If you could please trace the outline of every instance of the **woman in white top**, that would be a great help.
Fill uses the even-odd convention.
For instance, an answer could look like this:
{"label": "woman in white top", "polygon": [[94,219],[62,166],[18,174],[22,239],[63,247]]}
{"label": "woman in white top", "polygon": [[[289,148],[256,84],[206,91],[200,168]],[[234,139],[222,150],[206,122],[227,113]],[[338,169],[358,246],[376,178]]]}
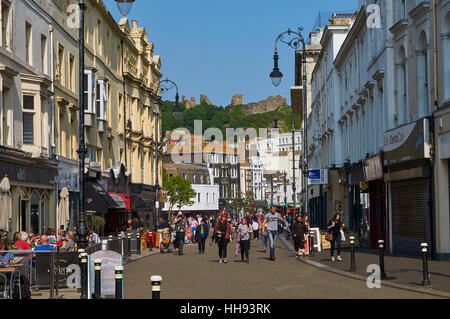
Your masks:
{"label": "woman in white top", "polygon": [[259,239],[259,224],[257,220],[258,219],[254,219],[252,225],[253,232],[254,236],[254,239],[257,240]]}

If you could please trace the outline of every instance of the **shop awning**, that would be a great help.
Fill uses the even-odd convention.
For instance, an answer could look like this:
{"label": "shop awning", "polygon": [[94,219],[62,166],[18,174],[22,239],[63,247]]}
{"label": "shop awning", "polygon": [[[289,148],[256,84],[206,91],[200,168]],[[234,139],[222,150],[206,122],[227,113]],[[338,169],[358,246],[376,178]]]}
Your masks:
{"label": "shop awning", "polygon": [[116,202],[120,207],[122,209],[126,211],[127,212],[131,212],[131,207],[130,196],[127,194],[116,193],[108,192],[108,193]]}
{"label": "shop awning", "polygon": [[95,182],[86,182],[85,187],[85,210],[88,211],[94,212],[98,214],[106,214],[110,210],[118,210],[123,209],[106,191],[101,185]]}
{"label": "shop awning", "polygon": [[141,195],[137,194],[130,194],[130,202],[131,202],[130,206],[131,210],[147,210],[154,209],[155,205],[154,201]]}

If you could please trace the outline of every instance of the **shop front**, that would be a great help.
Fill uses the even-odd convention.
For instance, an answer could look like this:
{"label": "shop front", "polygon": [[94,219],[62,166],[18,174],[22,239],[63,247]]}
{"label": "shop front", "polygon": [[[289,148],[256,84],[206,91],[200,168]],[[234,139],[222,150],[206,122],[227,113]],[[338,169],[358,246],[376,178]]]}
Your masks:
{"label": "shop front", "polygon": [[325,185],[315,184],[317,185],[309,185],[308,189],[309,193],[309,209],[311,225],[315,227],[319,227],[321,229],[326,229],[327,219],[327,207],[326,203],[327,193],[328,192],[324,191]]}
{"label": "shop front", "polygon": [[348,193],[347,196],[348,222],[347,220],[348,229],[352,232],[354,232],[361,236],[362,205],[361,204],[361,190],[360,188],[361,182],[364,182],[364,173],[363,166],[362,162],[354,164],[351,168],[348,169],[348,182],[347,189]]}
{"label": "shop front", "polygon": [[384,179],[383,154],[381,153],[368,159],[364,160],[364,173],[365,181],[363,184],[366,191],[363,196],[364,200],[363,204],[361,226],[361,239],[364,241],[368,241],[371,249],[378,249],[378,240],[384,240],[386,244],[385,247],[389,247],[389,226],[388,211],[386,208],[386,189]]}
{"label": "shop front", "polygon": [[7,176],[11,187],[12,211],[11,219],[8,231],[8,237],[12,238],[12,233],[20,231],[31,232],[35,234],[43,234],[47,228],[56,228],[56,186],[55,181],[57,173],[57,162],[53,160],[34,158],[28,153],[11,149],[0,147],[0,178]]}
{"label": "shop front", "polygon": [[430,158],[429,120],[425,118],[385,133],[384,158],[384,165],[388,167],[384,179],[387,184],[389,197],[390,225],[390,247],[393,254],[421,257],[421,243],[428,243],[429,252],[434,252],[434,236],[432,226],[432,174]]}
{"label": "shop front", "polygon": [[[132,216],[133,218],[136,217],[142,225],[152,227],[156,227],[157,218],[161,217],[156,215],[156,209],[155,205],[156,199],[156,193],[155,186],[144,184],[136,184],[132,183],[130,190],[130,196]],[[159,209],[159,215],[163,216],[161,209]]]}

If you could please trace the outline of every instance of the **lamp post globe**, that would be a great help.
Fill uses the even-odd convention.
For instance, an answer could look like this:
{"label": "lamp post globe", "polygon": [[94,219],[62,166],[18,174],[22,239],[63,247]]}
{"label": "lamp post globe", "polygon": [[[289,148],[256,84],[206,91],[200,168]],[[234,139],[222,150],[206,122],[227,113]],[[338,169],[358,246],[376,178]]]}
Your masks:
{"label": "lamp post globe", "polygon": [[273,70],[270,75],[271,80],[273,85],[276,87],[277,87],[280,85],[283,75],[280,71],[278,67],[278,63],[279,57],[277,51],[275,51],[273,59],[274,59],[274,66]]}
{"label": "lamp post globe", "polygon": [[173,116],[177,119],[180,119],[182,117],[182,113],[183,111],[178,102],[179,100],[179,96],[177,92],[176,97],[176,99],[175,106],[172,111]]}
{"label": "lamp post globe", "polygon": [[119,12],[124,16],[127,16],[131,10],[132,6],[135,1],[136,0],[114,0],[116,1]]}

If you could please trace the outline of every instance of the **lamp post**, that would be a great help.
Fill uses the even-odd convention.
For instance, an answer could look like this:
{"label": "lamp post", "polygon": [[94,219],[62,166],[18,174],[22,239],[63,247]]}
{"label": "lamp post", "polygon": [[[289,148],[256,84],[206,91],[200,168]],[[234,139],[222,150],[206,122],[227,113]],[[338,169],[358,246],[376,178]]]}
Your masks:
{"label": "lamp post", "polygon": [[[295,216],[296,206],[296,196],[295,171],[295,115],[293,109],[294,108],[290,108],[291,117],[291,121],[292,141],[292,152],[293,156],[292,160],[293,166],[293,181],[292,179],[293,205],[294,214]],[[279,119],[275,118],[275,123],[274,128],[278,130],[278,120]],[[284,104],[277,107],[276,111],[283,107],[287,107],[289,106]]]}
{"label": "lamp post", "polygon": [[[296,50],[300,47],[301,42],[303,50],[302,56],[303,74],[303,131],[304,129],[303,138],[303,154],[307,153],[307,132],[306,128],[307,124],[307,86],[306,63],[306,45],[301,32],[304,28],[299,27],[297,32],[289,29],[278,36],[275,41],[274,64],[274,68],[270,75],[270,77],[274,86],[278,86],[281,82],[283,76],[278,67],[278,61],[279,59],[277,45],[279,40],[280,41],[288,45],[292,48]],[[307,182],[308,170],[307,157],[303,155],[303,165],[302,163],[304,180],[306,179]],[[305,201],[305,213],[308,213],[308,195],[306,183],[305,181],[303,182]],[[294,202],[295,200],[295,191],[294,193]],[[294,214],[295,212],[295,203],[294,205]],[[284,38],[287,34],[288,38]],[[295,185],[295,178],[294,183]]]}
{"label": "lamp post", "polygon": [[88,232],[85,219],[85,204],[84,195],[85,173],[85,161],[87,150],[85,145],[84,122],[85,113],[84,92],[84,86],[85,82],[84,71],[85,67],[84,60],[84,19],[85,1],[81,0],[79,2],[80,17],[79,32],[79,66],[80,64],[79,73],[79,148],[77,152],[79,156],[79,184],[80,190],[78,218],[77,232],[76,240],[78,249],[86,249],[88,245]]}
{"label": "lamp post", "polygon": [[[155,95],[155,107],[153,111],[155,116],[155,154],[156,166],[155,189],[155,215],[154,217],[156,226],[156,221],[159,216],[159,187],[160,189],[159,180],[159,130],[158,126],[159,118],[159,106],[158,93],[156,88]],[[159,81],[157,88],[160,88],[161,93],[168,91],[174,87],[176,88],[175,103],[176,103],[173,112],[174,117],[178,118],[182,115],[182,110],[179,104],[179,99],[178,88],[175,82],[168,79]],[[165,83],[169,84],[169,86],[161,86]]]}

